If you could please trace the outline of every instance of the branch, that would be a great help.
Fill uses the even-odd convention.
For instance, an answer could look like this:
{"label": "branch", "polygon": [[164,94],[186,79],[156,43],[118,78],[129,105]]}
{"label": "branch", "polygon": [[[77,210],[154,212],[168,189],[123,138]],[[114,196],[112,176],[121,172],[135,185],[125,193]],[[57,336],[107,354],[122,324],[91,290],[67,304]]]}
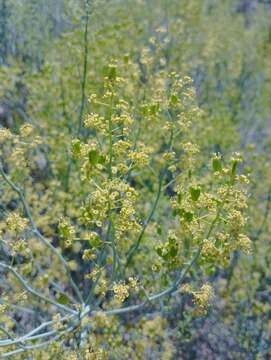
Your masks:
{"label": "branch", "polygon": [[79,138],[82,130],[83,120],[83,115],[85,103],[85,99],[86,95],[85,96],[86,78],[87,74],[88,58],[88,27],[90,12],[90,6],[88,0],[86,3],[86,18],[84,34],[84,51],[83,70],[83,74],[81,84],[81,102],[78,119],[78,126],[77,135]]}
{"label": "branch", "polygon": [[151,210],[143,226],[135,244],[132,245],[128,251],[127,256],[126,267],[129,265],[138,248],[139,247],[145,232],[145,231],[149,224],[152,219],[158,205],[160,199],[163,181],[165,173],[165,171],[162,171],[159,178],[158,190],[157,191],[156,197]]}
{"label": "branch", "polygon": [[83,299],[81,293],[79,289],[73,280],[71,275],[70,272],[68,264],[64,258],[58,250],[41,234],[36,225],[33,219],[28,203],[27,203],[25,198],[21,189],[12,182],[8,177],[4,171],[2,165],[0,165],[0,172],[2,176],[6,182],[19,196],[24,208],[25,213],[29,220],[32,228],[33,233],[40,239],[42,243],[50,249],[58,258],[63,265],[73,288],[80,302],[83,303]]}
{"label": "branch", "polygon": [[58,330],[53,330],[43,333],[35,335],[33,335],[37,333],[41,330],[58,322],[63,322],[74,317],[77,317],[77,313],[76,315],[71,315],[65,316],[60,319],[55,320],[51,320],[43,323],[25,335],[19,338],[12,340],[0,340],[0,347],[5,346],[14,345],[18,343],[22,343],[26,341],[30,341],[37,338],[46,337],[55,333]]}
{"label": "branch", "polygon": [[47,297],[40,293],[36,290],[32,288],[14,268],[8,265],[4,264],[0,262],[0,267],[4,268],[6,270],[10,271],[16,278],[26,290],[34,296],[40,299],[57,307],[60,309],[72,314],[76,314],[76,311],[73,310],[66,306],[59,303]]}
{"label": "branch", "polygon": [[19,353],[40,348],[49,344],[53,341],[55,341],[59,339],[65,334],[70,332],[74,330],[74,327],[72,327],[62,331],[61,333],[49,340],[36,344],[37,345],[26,346],[23,348],[8,352],[0,355],[2,359]]}

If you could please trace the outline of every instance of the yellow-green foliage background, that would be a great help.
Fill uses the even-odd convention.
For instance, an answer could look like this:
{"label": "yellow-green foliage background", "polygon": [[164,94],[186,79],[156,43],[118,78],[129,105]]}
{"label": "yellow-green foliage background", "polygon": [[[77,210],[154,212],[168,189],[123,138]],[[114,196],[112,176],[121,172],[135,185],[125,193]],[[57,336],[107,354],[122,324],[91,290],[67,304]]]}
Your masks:
{"label": "yellow-green foliage background", "polygon": [[[271,359],[271,242],[270,238],[271,164],[271,2],[256,0],[96,0],[82,1],[0,0],[0,152],[2,176],[0,182],[0,228],[1,232],[0,273],[0,354],[9,353],[15,359]],[[77,298],[69,277],[76,283],[89,310],[84,319],[58,322],[65,310],[31,295],[14,276],[10,268],[22,275],[28,284],[59,304],[70,307],[80,315],[85,309]],[[6,340],[18,339],[43,323],[52,319],[56,322],[45,327],[43,331],[55,331],[54,335],[2,346]],[[168,294],[153,301],[152,296],[168,289]],[[56,253],[61,253],[67,261],[66,270]],[[33,220],[22,202],[22,193]],[[144,304],[134,311],[128,307]],[[42,238],[47,239],[53,250],[43,242]],[[123,314],[113,309],[128,309]],[[41,348],[37,345],[48,340]],[[98,115],[93,121],[92,112]]]}

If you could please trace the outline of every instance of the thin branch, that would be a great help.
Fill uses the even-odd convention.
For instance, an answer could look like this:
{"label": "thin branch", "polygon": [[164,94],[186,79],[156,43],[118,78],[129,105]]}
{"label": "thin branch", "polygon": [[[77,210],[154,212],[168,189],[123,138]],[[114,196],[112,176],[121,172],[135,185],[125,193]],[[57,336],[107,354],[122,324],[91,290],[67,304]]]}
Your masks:
{"label": "thin branch", "polygon": [[[71,315],[65,316],[60,319],[55,320],[51,320],[43,323],[25,335],[19,338],[13,340],[12,342],[8,340],[0,340],[0,347],[2,346],[13,345],[17,343],[23,343],[24,341],[28,341],[33,339],[38,338],[45,336],[48,336],[49,332],[41,333],[42,334],[37,334],[39,331],[56,323],[60,323],[73,318],[73,317],[77,316],[77,312],[75,315]],[[33,335],[36,334],[38,335]]]}
{"label": "thin branch", "polygon": [[[115,309],[104,311],[105,315],[119,315],[124,314],[130,312],[136,311],[142,308],[146,305],[166,296],[173,294],[178,288],[191,268],[196,262],[200,255],[202,247],[201,245],[191,261],[181,274],[176,280],[173,285],[162,291],[147,297],[146,293],[147,300],[138,304],[129,306],[122,308]],[[16,341],[12,343],[14,344],[19,342],[26,341],[37,338],[48,336],[54,334],[54,330],[31,338],[30,336],[34,333],[39,331],[42,327],[46,327],[43,323],[39,328],[35,329],[26,336],[22,338],[14,340]],[[5,352],[4,357],[10,356],[23,351],[41,347],[60,337],[62,335],[59,335],[54,338],[45,342],[32,346],[25,346],[25,350],[21,349],[18,349],[12,352],[6,353]],[[88,305],[83,310],[81,314],[79,315],[77,323],[79,324],[84,317],[88,315],[94,315],[100,312],[96,310],[92,311]],[[71,328],[65,329],[66,333],[72,331],[74,327],[69,327]],[[49,325],[53,323],[52,320],[45,325]],[[74,315],[69,318],[76,317]],[[77,325],[75,323],[75,328]],[[64,320],[64,318],[61,319]],[[1,341],[0,344],[1,347]]]}
{"label": "thin branch", "polygon": [[156,197],[151,210],[143,226],[135,244],[134,243],[128,251],[127,256],[126,267],[129,265],[138,248],[139,247],[143,237],[146,229],[151,221],[156,210],[160,199],[163,181],[165,173],[165,171],[162,171],[159,178],[158,190],[157,191]]}
{"label": "thin branch", "polygon": [[86,96],[85,94],[86,82],[87,73],[88,61],[88,28],[90,12],[90,6],[89,1],[86,1],[86,17],[84,35],[84,53],[83,68],[83,72],[81,84],[81,101],[78,119],[78,125],[77,136],[80,137],[82,129],[83,121],[83,116],[85,104],[85,100]]}
{"label": "thin branch", "polygon": [[25,213],[29,220],[32,228],[33,233],[40,239],[42,243],[48,247],[58,258],[63,265],[73,288],[80,302],[83,303],[83,299],[80,291],[78,287],[73,280],[71,275],[70,272],[68,263],[66,261],[59,251],[52,245],[50,241],[45,238],[40,232],[37,227],[34,221],[28,204],[21,189],[12,182],[6,174],[3,169],[2,165],[0,165],[0,172],[2,176],[6,182],[19,196],[24,208]]}
{"label": "thin branch", "polygon": [[0,262],[0,267],[4,268],[6,270],[10,271],[16,278],[27,291],[34,296],[40,299],[57,307],[60,309],[72,314],[75,314],[76,312],[68,307],[59,303],[58,303],[52,299],[48,298],[31,287],[16,270],[12,267],[8,265],[4,264]]}
{"label": "thin branch", "polygon": [[[148,217],[144,224],[135,244],[133,244],[130,248],[127,253],[127,258],[125,266],[126,267],[129,265],[132,259],[139,247],[145,232],[145,231],[153,217],[158,205],[161,195],[163,186],[163,182],[166,172],[166,168],[165,168],[161,170],[159,177],[158,189],[157,192],[156,197],[151,210]],[[171,151],[172,150],[173,142],[173,131],[171,131],[170,137],[168,145],[168,149]],[[169,111],[167,109],[167,115],[170,119],[172,122],[172,118]]]}
{"label": "thin branch", "polygon": [[65,330],[56,336],[51,339],[41,343],[35,344],[37,345],[26,346],[22,349],[19,349],[2,354],[1,353],[1,358],[5,358],[23,352],[40,348],[45,346],[49,344],[53,341],[55,341],[59,339],[65,334],[70,332],[74,330],[74,327],[66,329]]}
{"label": "thin branch", "polygon": [[[8,336],[11,340],[12,342],[14,339],[13,335],[11,335],[6,329],[1,326],[0,327],[0,331],[1,331]],[[19,341],[19,346],[24,350],[25,350],[24,345],[20,342]]]}

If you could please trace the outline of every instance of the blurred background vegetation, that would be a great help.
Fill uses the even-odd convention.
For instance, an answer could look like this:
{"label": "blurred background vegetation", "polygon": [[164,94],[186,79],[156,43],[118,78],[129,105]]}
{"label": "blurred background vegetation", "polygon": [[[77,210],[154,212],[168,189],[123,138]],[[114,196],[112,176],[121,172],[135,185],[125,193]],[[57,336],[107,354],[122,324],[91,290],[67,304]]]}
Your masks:
{"label": "blurred background vegetation", "polygon": [[[249,217],[247,232],[253,243],[253,255],[245,256],[235,252],[228,266],[222,270],[213,268],[208,277],[218,295],[206,317],[194,317],[186,311],[183,299],[156,308],[155,317],[147,317],[133,329],[137,316],[125,320],[131,327],[127,330],[122,323],[111,327],[111,337],[116,340],[113,359],[271,359],[271,238],[270,216],[271,185],[271,0],[88,0],[0,0],[0,126],[16,132],[26,122],[33,125],[43,140],[42,146],[32,155],[32,164],[25,169],[20,169],[20,155],[9,161],[11,174],[20,182],[24,174],[27,178],[22,185],[31,188],[28,200],[35,209],[37,224],[46,236],[53,236],[64,206],[67,215],[72,217],[74,209],[69,204],[79,203],[88,189],[80,189],[76,165],[69,165],[70,142],[78,135],[78,125],[92,109],[86,98],[99,89],[101,77],[107,64],[114,59],[128,64],[127,76],[133,80],[135,68],[140,74],[140,81],[134,91],[141,92],[150,77],[164,69],[190,76],[196,89],[199,106],[205,111],[206,117],[192,131],[202,149],[202,157],[208,161],[208,154],[218,152],[222,154],[239,151],[245,156],[244,169],[251,177],[249,188]],[[137,339],[136,355],[125,355],[124,337]],[[8,195],[1,192],[0,197],[2,211]],[[44,353],[35,358],[47,359]],[[194,278],[202,276],[195,271]],[[144,254],[146,263],[150,260]],[[138,96],[131,91],[130,96]]]}

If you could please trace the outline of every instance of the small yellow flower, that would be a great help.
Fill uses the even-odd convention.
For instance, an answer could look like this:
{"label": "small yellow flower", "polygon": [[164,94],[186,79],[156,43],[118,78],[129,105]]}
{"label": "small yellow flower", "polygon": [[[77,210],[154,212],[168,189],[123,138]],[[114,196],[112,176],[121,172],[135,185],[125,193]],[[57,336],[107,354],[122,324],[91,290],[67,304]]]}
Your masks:
{"label": "small yellow flower", "polygon": [[128,299],[129,293],[129,289],[128,285],[127,285],[120,283],[118,284],[114,284],[113,287],[113,291],[115,295],[115,298],[120,302],[124,302],[127,297]]}
{"label": "small yellow flower", "polygon": [[21,136],[26,137],[28,137],[33,131],[33,127],[29,124],[25,124],[20,127],[20,132]]}
{"label": "small yellow flower", "polygon": [[10,231],[14,231],[14,232],[18,233],[26,229],[28,222],[28,220],[15,213],[10,213],[6,219],[7,227]]}
{"label": "small yellow flower", "polygon": [[252,244],[251,240],[247,236],[243,234],[239,234],[238,239],[238,246],[245,254],[250,255],[252,250]]}

